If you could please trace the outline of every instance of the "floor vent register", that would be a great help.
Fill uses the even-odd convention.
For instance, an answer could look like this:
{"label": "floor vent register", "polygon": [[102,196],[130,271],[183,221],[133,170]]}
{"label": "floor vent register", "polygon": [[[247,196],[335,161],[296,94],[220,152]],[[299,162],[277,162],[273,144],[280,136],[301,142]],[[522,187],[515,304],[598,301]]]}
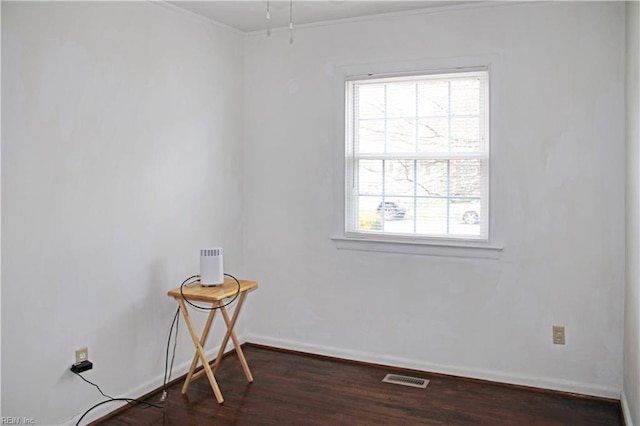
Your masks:
{"label": "floor vent register", "polygon": [[426,388],[430,380],[415,377],[399,375],[395,374],[388,374],[383,378],[382,382],[395,384],[412,387],[421,388]]}

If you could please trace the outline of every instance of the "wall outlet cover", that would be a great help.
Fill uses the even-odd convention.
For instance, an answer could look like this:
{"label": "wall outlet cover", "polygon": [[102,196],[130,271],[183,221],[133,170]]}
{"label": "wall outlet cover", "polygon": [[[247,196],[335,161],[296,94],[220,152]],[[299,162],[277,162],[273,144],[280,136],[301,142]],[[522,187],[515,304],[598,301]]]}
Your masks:
{"label": "wall outlet cover", "polygon": [[88,349],[89,348],[85,347],[79,349],[75,351],[75,361],[76,363],[80,363],[84,361],[88,361]]}
{"label": "wall outlet cover", "polygon": [[565,328],[564,326],[560,326],[554,325],[553,328],[553,343],[555,344],[564,345],[565,343]]}

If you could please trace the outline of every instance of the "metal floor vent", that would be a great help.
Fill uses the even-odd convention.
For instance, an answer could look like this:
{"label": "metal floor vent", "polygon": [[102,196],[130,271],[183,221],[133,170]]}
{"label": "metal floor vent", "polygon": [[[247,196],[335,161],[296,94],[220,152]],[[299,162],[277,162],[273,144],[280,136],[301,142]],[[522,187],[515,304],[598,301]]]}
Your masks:
{"label": "metal floor vent", "polygon": [[394,374],[388,374],[383,378],[382,382],[414,387],[423,389],[427,387],[429,380],[415,377],[398,375]]}

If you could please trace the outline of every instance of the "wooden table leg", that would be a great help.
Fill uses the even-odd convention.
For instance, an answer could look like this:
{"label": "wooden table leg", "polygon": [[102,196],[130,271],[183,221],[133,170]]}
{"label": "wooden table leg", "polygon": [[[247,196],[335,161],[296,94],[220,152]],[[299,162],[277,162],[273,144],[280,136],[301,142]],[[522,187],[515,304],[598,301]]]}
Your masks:
{"label": "wooden table leg", "polygon": [[225,349],[229,339],[231,337],[237,354],[248,382],[253,382],[253,378],[234,330],[235,324],[248,293],[244,292],[240,297],[238,304],[235,309],[233,316],[230,321],[226,308],[222,307],[221,311],[227,327],[227,331],[219,350],[218,355],[212,369],[214,373],[215,373],[220,363],[221,357]]}
{"label": "wooden table leg", "polygon": [[[199,357],[197,350],[193,358],[192,362],[181,391],[182,394],[186,394],[189,385],[192,380],[196,378],[192,377],[197,366],[197,362]],[[210,329],[216,314],[217,309],[212,309],[210,312],[208,317],[200,339],[200,346],[204,348]],[[186,310],[186,304],[185,307]]]}
{"label": "wooden table leg", "polygon": [[222,395],[213,373],[207,359],[203,348],[201,344],[184,302],[182,299],[178,299],[179,305],[196,349],[196,352],[202,364],[208,378],[217,401],[220,404],[224,402]]}

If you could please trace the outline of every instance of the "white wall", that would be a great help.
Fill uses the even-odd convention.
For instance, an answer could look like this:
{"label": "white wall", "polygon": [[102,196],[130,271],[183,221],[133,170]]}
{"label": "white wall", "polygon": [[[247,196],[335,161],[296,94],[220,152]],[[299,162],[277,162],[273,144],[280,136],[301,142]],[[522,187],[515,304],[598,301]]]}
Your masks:
{"label": "white wall", "polygon": [[[288,45],[288,33],[254,34],[247,38],[245,65],[245,256],[247,275],[260,281],[261,287],[251,300],[246,336],[249,341],[350,358],[618,398],[622,388],[624,257],[625,253],[624,2],[537,3],[452,9],[296,28],[294,45]],[[492,200],[499,239],[505,248],[499,260],[441,257],[338,250],[332,241],[336,183],[342,172],[335,159],[341,155],[339,87],[344,67],[383,62],[407,64],[475,55],[495,58],[494,104]],[[553,324],[566,325],[566,346],[552,345],[551,330]]]}
{"label": "white wall", "polygon": [[627,135],[627,225],[625,309],[623,393],[622,401],[626,424],[631,425],[640,425],[640,266],[639,262],[640,254],[640,113],[640,4],[636,2],[626,2],[626,47],[627,121],[626,125]]}
{"label": "white wall", "polygon": [[[87,345],[96,368],[86,375],[112,395],[137,396],[161,383],[168,323],[176,305],[164,293],[198,268],[195,249],[216,242],[224,245],[226,269],[261,282],[247,304],[248,340],[370,361],[614,397],[622,390],[624,243],[624,3],[538,3],[472,8],[296,28],[295,43],[289,47],[286,32],[247,37],[244,80],[242,36],[153,3],[2,3],[2,415],[33,417],[41,424],[60,423],[77,416],[100,399],[97,391],[67,372],[76,348]],[[341,172],[335,161],[341,150],[337,92],[343,67],[381,62],[413,63],[479,54],[494,59],[497,74],[492,151],[503,161],[493,163],[493,205],[504,250],[499,260],[414,256],[337,250],[332,240],[336,182]],[[626,344],[624,388],[634,420],[638,420],[637,346]],[[183,327],[174,378],[193,353]],[[567,326],[567,346],[551,345],[552,324]],[[627,307],[627,334],[637,333],[637,300]],[[637,138],[627,140],[637,153]],[[631,176],[628,188],[638,186]]]}
{"label": "white wall", "polygon": [[[224,246],[226,269],[241,274],[242,234],[242,98],[243,36],[167,7],[147,2],[2,2],[2,344],[2,415],[34,418],[37,424],[61,424],[103,399],[96,390],[69,372],[75,349],[87,345],[95,368],[85,375],[112,396],[138,396],[162,383],[166,339],[176,304],[165,292],[198,270],[198,248],[216,243]],[[194,349],[183,325],[180,338],[174,378],[185,372],[184,363],[190,360]],[[109,405],[102,412],[115,409],[118,405]]]}

